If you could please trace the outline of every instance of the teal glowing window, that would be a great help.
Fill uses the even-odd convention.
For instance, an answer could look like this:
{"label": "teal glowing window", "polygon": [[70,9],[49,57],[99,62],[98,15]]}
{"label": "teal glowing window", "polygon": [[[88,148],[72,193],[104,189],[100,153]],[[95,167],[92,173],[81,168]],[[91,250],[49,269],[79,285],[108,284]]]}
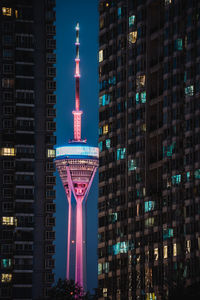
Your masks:
{"label": "teal glowing window", "polygon": [[109,84],[109,86],[115,85],[116,83],[116,76],[111,77],[113,78],[109,78],[108,82]]}
{"label": "teal glowing window", "polygon": [[99,149],[100,153],[103,149],[103,142],[101,140],[98,144]]}
{"label": "teal glowing window", "polygon": [[101,275],[102,273],[102,263],[98,263],[98,275]]}
{"label": "teal glowing window", "polygon": [[163,229],[163,240],[165,240],[169,238],[173,237],[173,229],[171,228],[166,228],[168,229]]}
{"label": "teal glowing window", "polygon": [[117,160],[124,159],[125,159],[126,155],[126,148],[120,148],[118,149],[117,150]]}
{"label": "teal glowing window", "polygon": [[109,215],[109,223],[113,223],[113,224],[117,221],[118,217],[117,213],[113,213]]}
{"label": "teal glowing window", "polygon": [[194,85],[189,85],[191,86],[185,87],[185,95],[188,96],[193,96],[194,94]]}
{"label": "teal glowing window", "polygon": [[101,136],[103,132],[102,129],[102,127],[99,127],[98,132],[99,130],[99,136]]}
{"label": "teal glowing window", "polygon": [[2,262],[1,264],[3,269],[4,268],[10,268],[12,264],[12,263],[11,259],[2,259],[1,263]]}
{"label": "teal glowing window", "polygon": [[176,146],[176,142],[171,143],[173,144],[167,146],[163,146],[163,158],[166,157],[171,157],[174,152]]}
{"label": "teal glowing window", "polygon": [[103,273],[108,273],[109,271],[109,262],[106,262],[102,263],[98,263],[98,275],[101,275]]}
{"label": "teal glowing window", "polygon": [[135,15],[133,15],[129,17],[129,27],[133,26],[135,22]]}
{"label": "teal glowing window", "polygon": [[175,42],[175,50],[179,50],[177,51],[183,50],[183,43],[182,39],[178,38],[179,39],[175,40],[174,44]]}
{"label": "teal glowing window", "polygon": [[172,178],[172,185],[180,184],[181,182],[181,175],[179,174],[175,175],[173,175]]}
{"label": "teal glowing window", "polygon": [[155,201],[146,201],[145,204],[145,212],[147,212],[151,211],[155,209]]}
{"label": "teal glowing window", "polygon": [[110,149],[111,144],[111,140],[110,139],[106,139],[106,148],[109,149]]}
{"label": "teal glowing window", "polygon": [[146,103],[146,92],[144,91],[145,92],[141,92],[141,103]]}
{"label": "teal glowing window", "polygon": [[125,241],[123,242],[119,242],[113,245],[114,246],[109,246],[108,252],[112,255],[116,255],[122,253],[126,253],[130,250],[133,250],[134,248],[134,243],[130,241]]}
{"label": "teal glowing window", "polygon": [[195,170],[194,175],[195,179],[200,179],[200,169],[196,169],[198,170]]}
{"label": "teal glowing window", "polygon": [[118,9],[118,18],[121,18],[122,14],[122,10],[120,6]]}
{"label": "teal glowing window", "polygon": [[110,95],[109,94],[105,94],[100,97],[99,98],[99,106],[104,106],[110,103]]}
{"label": "teal glowing window", "polygon": [[134,159],[132,159],[128,161],[128,170],[131,171],[136,170],[136,160]]}
{"label": "teal glowing window", "polygon": [[187,172],[186,173],[186,182],[189,182],[191,177],[191,172],[189,171]]}
{"label": "teal glowing window", "polygon": [[139,102],[139,93],[136,93],[135,100],[136,98],[136,104],[140,103]]}

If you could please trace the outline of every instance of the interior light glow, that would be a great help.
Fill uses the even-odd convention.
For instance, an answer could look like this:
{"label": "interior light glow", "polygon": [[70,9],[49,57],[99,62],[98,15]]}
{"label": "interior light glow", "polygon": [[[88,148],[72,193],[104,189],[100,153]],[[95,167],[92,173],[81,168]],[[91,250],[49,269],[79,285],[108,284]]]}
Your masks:
{"label": "interior light glow", "polygon": [[72,156],[76,155],[85,156],[90,156],[98,158],[99,156],[99,149],[98,147],[82,146],[62,146],[64,147],[60,147],[56,148],[56,157],[63,156],[68,156],[72,155]]}

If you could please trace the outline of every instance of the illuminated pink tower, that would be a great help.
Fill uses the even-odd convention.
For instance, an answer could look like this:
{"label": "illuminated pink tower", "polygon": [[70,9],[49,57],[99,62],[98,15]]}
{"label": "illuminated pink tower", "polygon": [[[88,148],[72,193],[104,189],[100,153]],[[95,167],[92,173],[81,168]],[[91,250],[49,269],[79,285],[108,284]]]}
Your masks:
{"label": "illuminated pink tower", "polygon": [[79,85],[80,77],[79,64],[80,60],[79,55],[79,23],[76,24],[76,56],[75,60],[76,64],[75,77],[75,110],[72,112],[74,117],[74,139],[69,141],[66,145],[56,148],[56,156],[55,163],[63,184],[68,202],[68,225],[67,248],[67,264],[66,275],[67,279],[73,279],[86,290],[86,209],[87,197],[95,174],[98,167],[99,159],[99,148],[88,146],[87,141],[81,139],[81,117],[83,112],[80,109]]}

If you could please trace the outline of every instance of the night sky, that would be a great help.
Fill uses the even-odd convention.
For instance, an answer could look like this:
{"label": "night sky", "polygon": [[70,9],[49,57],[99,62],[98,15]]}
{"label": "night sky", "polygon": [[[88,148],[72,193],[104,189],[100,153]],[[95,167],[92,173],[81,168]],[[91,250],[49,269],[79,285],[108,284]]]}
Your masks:
{"label": "night sky", "polygon": [[[72,113],[75,103],[75,82],[74,78],[75,62],[75,30],[76,22],[80,23],[80,71],[81,75],[80,84],[80,109],[83,110],[82,123],[82,138],[87,138],[88,144],[92,146],[97,146],[98,140],[98,67],[97,63],[98,43],[98,0],[57,0],[56,14],[57,22],[56,20],[57,60],[57,120],[57,147],[66,143],[68,139],[73,138],[73,118]],[[97,217],[98,179],[96,175],[88,197],[87,214],[87,272],[88,278],[87,282],[88,290],[92,291],[93,288],[97,287]],[[56,276],[56,280],[60,277],[64,279],[66,271],[67,228],[67,202],[60,178],[57,176],[56,219],[56,267],[55,272]]]}

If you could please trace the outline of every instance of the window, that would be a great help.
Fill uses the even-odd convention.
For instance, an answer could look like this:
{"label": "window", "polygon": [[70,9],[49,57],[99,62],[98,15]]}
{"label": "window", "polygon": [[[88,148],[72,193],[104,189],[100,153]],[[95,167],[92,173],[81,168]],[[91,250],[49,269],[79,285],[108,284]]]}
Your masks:
{"label": "window", "polygon": [[2,273],[1,282],[10,282],[12,279],[12,274],[8,274]]}
{"label": "window", "polygon": [[143,75],[139,75],[141,76],[137,76],[136,79],[136,88],[139,89],[145,86],[145,77],[147,76]]}
{"label": "window", "polygon": [[118,7],[118,19],[120,19],[122,15],[122,11],[121,7]]}
{"label": "window", "polygon": [[174,43],[175,50],[179,50],[177,51],[183,50],[183,43],[182,39],[178,38],[180,39],[175,40]]}
{"label": "window", "polygon": [[129,17],[129,27],[133,26],[135,21],[135,15],[133,15]]}
{"label": "window", "polygon": [[194,94],[194,85],[189,85],[191,86],[185,87],[185,95],[188,96],[193,96]]}
{"label": "window", "polygon": [[154,217],[150,218],[149,218],[145,220],[145,227],[148,227],[146,228],[153,226],[154,224]]}
{"label": "window", "polygon": [[99,149],[100,153],[103,149],[103,142],[101,140],[98,144]]}
{"label": "window", "polygon": [[146,92],[145,91],[141,93],[141,103],[146,103]]}
{"label": "window", "polygon": [[198,170],[195,170],[194,175],[195,179],[200,179],[200,169],[196,169]]}
{"label": "window", "polygon": [[106,139],[106,148],[109,149],[110,149],[111,144],[111,140],[110,139]]}
{"label": "window", "polygon": [[132,159],[128,161],[128,171],[131,171],[136,170],[136,160],[134,159]]}
{"label": "window", "polygon": [[181,182],[181,175],[179,174],[172,176],[171,180],[172,178],[172,185],[180,184]]}
{"label": "window", "polygon": [[17,225],[17,219],[13,217],[2,217],[2,225],[11,226],[15,225],[16,227]]}
{"label": "window", "polygon": [[4,268],[10,268],[12,265],[12,260],[10,259],[2,259],[1,262],[1,267]]}
{"label": "window", "polygon": [[108,132],[108,124],[107,124],[103,126],[103,134],[107,134]]}
{"label": "window", "polygon": [[15,148],[1,148],[1,156],[15,156],[16,155],[16,151]]}
{"label": "window", "polygon": [[155,201],[146,201],[145,204],[145,212],[148,212],[154,210],[155,206]]}
{"label": "window", "polygon": [[166,6],[170,4],[171,4],[172,0],[165,0],[165,4]]}
{"label": "window", "polygon": [[163,256],[165,260],[168,256],[168,246],[165,245],[163,248]]}
{"label": "window", "polygon": [[103,60],[103,50],[100,50],[99,53],[99,62],[102,62]]}
{"label": "window", "polygon": [[174,152],[176,146],[176,142],[171,143],[173,144],[167,146],[163,146],[163,158],[166,157],[171,157]]}
{"label": "window", "polygon": [[118,149],[117,150],[117,160],[124,159],[125,159],[126,155],[126,148],[120,148]]}
{"label": "window", "polygon": [[2,80],[2,87],[5,88],[13,88],[14,86],[14,79],[4,78]]}
{"label": "window", "polygon": [[173,229],[171,228],[166,228],[168,229],[163,229],[163,240],[165,240],[169,238],[173,237]]}
{"label": "window", "polygon": [[54,149],[48,149],[47,152],[47,157],[50,158],[55,158],[56,156],[56,150]]}
{"label": "window", "polygon": [[158,260],[159,255],[158,248],[154,248],[154,260]]}
{"label": "window", "polygon": [[173,256],[177,256],[177,244],[175,242],[173,245]]}
{"label": "window", "polygon": [[13,58],[13,50],[11,49],[3,49],[3,58],[5,59],[9,59]]}
{"label": "window", "polygon": [[99,106],[104,106],[110,103],[110,95],[109,94],[105,94],[99,97]]}
{"label": "window", "polygon": [[5,16],[12,16],[12,8],[6,7],[2,7],[2,14]]}
{"label": "window", "polygon": [[191,251],[191,240],[187,240],[186,243],[186,254],[190,253]]}
{"label": "window", "polygon": [[137,31],[133,31],[135,32],[131,32],[128,34],[128,38],[129,42],[133,44],[136,43],[137,37]]}

